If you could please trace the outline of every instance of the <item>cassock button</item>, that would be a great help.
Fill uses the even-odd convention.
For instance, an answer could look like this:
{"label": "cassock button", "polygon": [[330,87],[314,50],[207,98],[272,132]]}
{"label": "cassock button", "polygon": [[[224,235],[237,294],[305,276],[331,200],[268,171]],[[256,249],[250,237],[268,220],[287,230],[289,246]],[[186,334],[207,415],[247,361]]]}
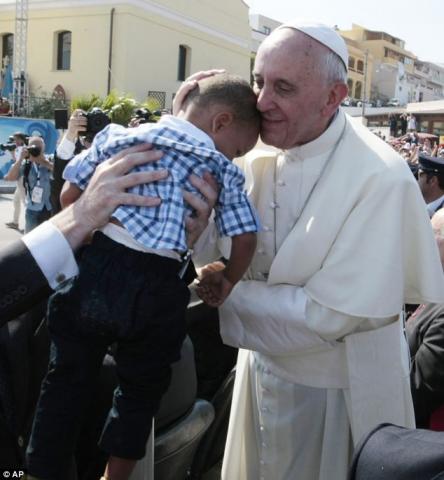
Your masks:
{"label": "cassock button", "polygon": [[270,208],[275,209],[279,207],[277,203],[275,202],[270,202]]}
{"label": "cassock button", "polygon": [[65,281],[66,280],[66,276],[62,273],[61,273],[56,276],[56,281],[59,283],[61,283]]}
{"label": "cassock button", "polygon": [[260,248],[262,249],[258,249],[257,252],[259,254],[263,255],[265,253],[264,249]]}
{"label": "cassock button", "polygon": [[263,231],[267,232],[271,231],[271,228],[267,226],[263,226]]}
{"label": "cassock button", "polygon": [[278,180],[277,183],[278,186],[285,186],[286,184],[284,180]]}
{"label": "cassock button", "polygon": [[21,449],[24,445],[24,440],[22,436],[19,436],[17,440],[17,442],[20,448],[21,446]]}

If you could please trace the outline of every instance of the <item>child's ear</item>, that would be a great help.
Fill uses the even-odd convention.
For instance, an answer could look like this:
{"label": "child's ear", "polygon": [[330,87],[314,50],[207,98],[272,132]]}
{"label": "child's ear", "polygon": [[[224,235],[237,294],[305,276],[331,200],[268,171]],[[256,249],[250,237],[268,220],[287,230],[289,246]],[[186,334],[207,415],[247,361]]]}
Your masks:
{"label": "child's ear", "polygon": [[224,111],[226,112],[220,112],[216,114],[213,118],[212,123],[212,133],[218,133],[223,129],[231,125],[233,121],[234,118],[232,113],[228,111]]}

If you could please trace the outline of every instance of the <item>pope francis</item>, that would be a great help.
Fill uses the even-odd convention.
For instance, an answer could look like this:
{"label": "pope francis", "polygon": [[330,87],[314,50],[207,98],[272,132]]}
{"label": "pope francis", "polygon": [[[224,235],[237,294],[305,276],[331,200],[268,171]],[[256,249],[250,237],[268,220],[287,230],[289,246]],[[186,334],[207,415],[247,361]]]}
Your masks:
{"label": "pope francis", "polygon": [[[257,209],[262,224],[257,250],[246,279],[238,284],[220,309],[221,333],[225,343],[240,348],[222,476],[223,480],[345,480],[353,448],[362,436],[379,423],[388,422],[411,427],[415,425],[409,386],[409,358],[403,331],[402,311],[404,303],[444,302],[444,283],[441,265],[422,195],[407,165],[389,146],[343,112],[339,105],[347,93],[347,45],[335,31],[321,24],[298,21],[280,26],[260,45],[253,72],[262,122],[261,139],[269,147],[257,148],[240,161],[246,176],[249,195]],[[207,251],[200,254],[203,262],[215,253]],[[213,244],[223,253],[226,246],[214,240]],[[209,227],[204,240],[211,242],[213,233]]]}

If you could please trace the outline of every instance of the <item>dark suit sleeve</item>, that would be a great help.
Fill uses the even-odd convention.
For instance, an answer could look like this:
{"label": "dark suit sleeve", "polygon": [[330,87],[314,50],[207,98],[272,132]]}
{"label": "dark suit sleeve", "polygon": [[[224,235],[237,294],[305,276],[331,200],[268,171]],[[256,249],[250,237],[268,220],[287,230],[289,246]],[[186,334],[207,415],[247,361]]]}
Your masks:
{"label": "dark suit sleeve", "polygon": [[444,400],[444,316],[442,315],[433,319],[421,333],[417,332],[418,336],[417,341],[417,349],[412,358],[411,385],[416,414],[420,424],[426,421],[433,410],[439,406]]}
{"label": "dark suit sleeve", "polygon": [[54,215],[61,210],[60,199],[60,194],[65,181],[64,182],[63,175],[63,171],[70,160],[64,160],[59,158],[55,152],[54,156],[53,169],[51,183],[51,195],[52,215]]}
{"label": "dark suit sleeve", "polygon": [[46,279],[33,257],[23,242],[19,240],[0,251],[0,326],[28,310],[37,303],[47,297],[51,291]]}

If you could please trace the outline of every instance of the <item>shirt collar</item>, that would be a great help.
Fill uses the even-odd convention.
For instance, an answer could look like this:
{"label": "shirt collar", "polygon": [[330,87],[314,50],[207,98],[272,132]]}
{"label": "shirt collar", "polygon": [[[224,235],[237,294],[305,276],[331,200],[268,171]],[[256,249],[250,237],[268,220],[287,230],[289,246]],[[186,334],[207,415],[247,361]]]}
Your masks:
{"label": "shirt collar", "polygon": [[195,138],[198,143],[203,143],[206,148],[214,150],[215,146],[214,142],[209,135],[188,121],[181,117],[181,118],[170,115],[163,115],[159,120],[158,124],[164,126],[177,130]]}
{"label": "shirt collar", "polygon": [[444,195],[442,195],[442,196],[427,204],[427,209],[430,216],[432,216],[438,206],[440,206],[440,204],[444,202]]}
{"label": "shirt collar", "polygon": [[328,128],[317,138],[306,144],[292,148],[287,150],[288,154],[303,158],[307,158],[321,155],[331,150],[339,139],[343,130],[346,119],[343,110],[339,108]]}

